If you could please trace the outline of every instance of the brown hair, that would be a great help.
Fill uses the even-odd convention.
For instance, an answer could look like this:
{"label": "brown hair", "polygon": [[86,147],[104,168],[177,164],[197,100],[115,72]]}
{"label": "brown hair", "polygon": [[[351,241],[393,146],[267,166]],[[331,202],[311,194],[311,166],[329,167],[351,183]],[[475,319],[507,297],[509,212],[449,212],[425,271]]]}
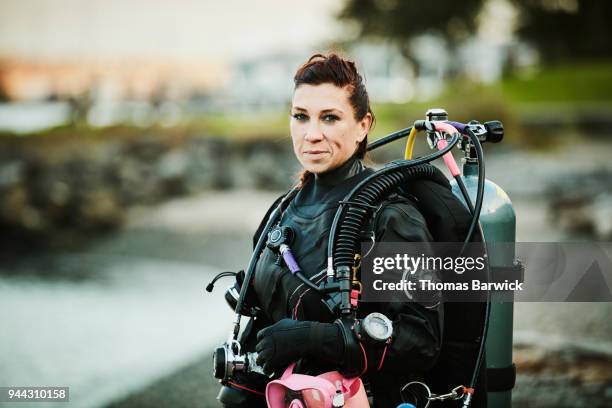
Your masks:
{"label": "brown hair", "polygon": [[[294,77],[294,83],[296,88],[303,84],[313,85],[317,85],[325,83],[331,83],[340,88],[347,87],[349,94],[349,100],[354,112],[355,119],[358,121],[362,120],[369,112],[372,117],[372,126],[373,126],[375,118],[371,108],[368,94],[362,77],[357,70],[354,62],[343,58],[333,52],[327,55],[319,54],[314,55],[298,69]],[[367,134],[363,141],[359,143],[355,156],[361,159],[365,158],[368,141],[367,142]],[[304,169],[299,175],[298,187],[302,187],[313,175]]]}

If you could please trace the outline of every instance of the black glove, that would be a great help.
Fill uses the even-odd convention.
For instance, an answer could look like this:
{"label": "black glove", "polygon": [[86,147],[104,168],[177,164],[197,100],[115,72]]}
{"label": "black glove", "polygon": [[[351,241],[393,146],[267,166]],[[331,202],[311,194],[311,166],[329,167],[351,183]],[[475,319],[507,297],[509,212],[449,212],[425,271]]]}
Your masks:
{"label": "black glove", "polygon": [[262,367],[266,373],[272,373],[285,368],[292,362],[304,357],[320,361],[337,364],[341,362],[344,354],[344,341],[340,327],[333,323],[323,323],[311,321],[300,321],[288,319],[284,319],[258,332],[256,350],[259,354],[256,363]]}

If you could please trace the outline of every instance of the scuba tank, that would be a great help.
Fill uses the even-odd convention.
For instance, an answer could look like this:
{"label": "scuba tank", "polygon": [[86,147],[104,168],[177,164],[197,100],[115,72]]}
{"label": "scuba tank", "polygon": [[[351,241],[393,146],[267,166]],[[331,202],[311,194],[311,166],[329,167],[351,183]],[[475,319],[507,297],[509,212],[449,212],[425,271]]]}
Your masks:
{"label": "scuba tank", "polygon": [[[487,122],[483,124],[473,121],[465,125],[457,122],[448,121],[448,114],[442,109],[430,109],[426,114],[426,120],[432,123],[450,124],[463,133],[471,136],[463,139],[457,145],[465,154],[461,175],[458,170],[448,166],[455,179],[450,181],[452,192],[472,214],[477,213],[480,237],[486,245],[486,253],[488,257],[489,271],[488,280],[498,282],[518,280],[523,282],[523,266],[515,260],[515,242],[516,220],[515,213],[509,197],[498,185],[484,177],[484,163],[482,150],[480,144],[485,142],[496,143],[503,139],[503,125],[497,121]],[[470,386],[473,387],[478,378],[479,386],[486,389],[488,406],[511,408],[511,391],[514,386],[516,377],[516,369],[512,361],[513,303],[513,292],[504,292],[490,291],[484,319],[485,323],[482,334],[486,341],[484,345],[486,349],[486,367],[479,369],[480,359],[484,360],[484,356],[479,356]],[[459,399],[465,393],[459,386],[447,394],[434,395],[426,384],[414,381],[411,386],[416,387],[421,401],[438,401]],[[409,138],[405,159],[411,159],[413,141]],[[427,217],[427,208],[434,203],[429,201],[421,211]],[[431,374],[438,375],[450,367],[444,366]],[[473,224],[466,235],[477,235]],[[429,138],[430,147],[435,148],[435,139]],[[456,326],[448,327],[445,322],[445,330],[457,330]],[[459,304],[451,309],[464,307]],[[465,406],[469,405],[470,400],[466,400]],[[477,203],[475,209],[472,203]]]}
{"label": "scuba tank", "polygon": [[[511,407],[511,390],[515,384],[516,370],[512,360],[513,306],[513,292],[498,293],[492,290],[490,301],[490,311],[488,332],[486,346],[488,405],[494,407],[507,408]],[[501,187],[485,178],[483,203],[479,218],[487,248],[491,272],[495,280],[522,280],[522,266],[515,261],[514,245],[515,241],[516,221],[515,212],[509,197]],[[478,163],[473,147],[462,145],[465,154],[461,176],[471,200],[475,202],[478,183]],[[476,132],[482,142],[499,142],[503,136],[503,129],[498,121],[485,123],[480,135]],[[465,200],[457,182],[452,179],[451,184],[454,193],[465,205]]]}

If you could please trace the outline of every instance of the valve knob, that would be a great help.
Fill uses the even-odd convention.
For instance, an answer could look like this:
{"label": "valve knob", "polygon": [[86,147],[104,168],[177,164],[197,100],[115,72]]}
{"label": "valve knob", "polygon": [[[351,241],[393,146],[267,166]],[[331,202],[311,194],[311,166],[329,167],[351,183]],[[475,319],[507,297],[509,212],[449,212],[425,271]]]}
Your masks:
{"label": "valve knob", "polygon": [[504,129],[503,124],[499,121],[491,121],[483,123],[487,131],[486,142],[497,143],[502,141],[504,134]]}
{"label": "valve knob", "polygon": [[426,119],[430,121],[447,121],[448,119],[448,114],[446,110],[441,108],[431,108],[433,109],[429,109],[426,113]]}

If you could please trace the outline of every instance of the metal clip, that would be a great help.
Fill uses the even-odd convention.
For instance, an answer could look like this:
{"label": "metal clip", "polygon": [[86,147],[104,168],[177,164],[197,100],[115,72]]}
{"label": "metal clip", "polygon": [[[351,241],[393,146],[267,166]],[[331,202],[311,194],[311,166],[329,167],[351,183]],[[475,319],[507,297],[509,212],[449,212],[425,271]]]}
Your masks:
{"label": "metal clip", "polygon": [[456,400],[460,399],[463,397],[465,388],[464,386],[458,386],[453,389],[452,389],[450,393],[437,395],[434,394],[429,397],[429,400],[439,401],[450,400],[448,399]]}
{"label": "metal clip", "polygon": [[351,281],[352,285],[358,292],[360,295],[362,292],[362,288],[363,288],[361,283],[357,278],[357,274],[361,266],[361,258],[360,254],[356,253],[354,257],[354,264],[352,268],[352,277]]}

